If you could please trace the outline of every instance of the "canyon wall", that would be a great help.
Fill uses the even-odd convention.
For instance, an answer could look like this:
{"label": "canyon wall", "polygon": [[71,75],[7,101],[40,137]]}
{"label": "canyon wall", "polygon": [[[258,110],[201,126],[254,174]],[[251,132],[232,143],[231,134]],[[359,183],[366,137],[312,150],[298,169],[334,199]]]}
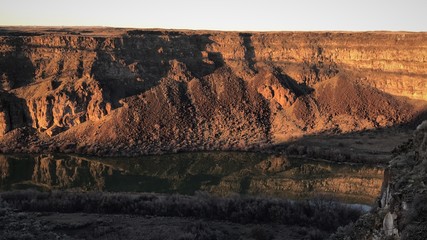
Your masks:
{"label": "canyon wall", "polygon": [[232,149],[259,149],[286,142],[307,135],[327,132],[340,133],[387,127],[409,122],[419,114],[427,99],[427,33],[409,33],[369,32],[365,33],[315,32],[240,33],[235,32],[182,31],[119,29],[87,29],[1,28],[0,33],[0,131],[2,151],[52,151],[75,152],[103,155],[113,155],[125,152],[134,155],[166,151]]}

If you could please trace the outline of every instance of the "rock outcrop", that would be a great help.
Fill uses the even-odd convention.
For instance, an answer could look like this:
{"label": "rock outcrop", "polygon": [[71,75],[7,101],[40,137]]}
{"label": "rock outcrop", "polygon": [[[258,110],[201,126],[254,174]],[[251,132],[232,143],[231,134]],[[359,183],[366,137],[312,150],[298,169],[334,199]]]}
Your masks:
{"label": "rock outcrop", "polygon": [[385,173],[381,196],[379,198],[377,207],[370,213],[364,216],[353,225],[339,231],[332,239],[427,239],[427,178],[427,120],[416,128],[413,139],[395,149],[395,156],[390,163]]}
{"label": "rock outcrop", "polygon": [[426,106],[427,88],[426,62],[427,58],[427,33],[327,33],[296,33],[292,32],[272,33],[255,33],[113,29],[45,29],[1,28],[0,33],[0,134],[2,151],[55,151],[88,153],[102,155],[130,154],[136,155],[166,151],[227,149],[260,149],[282,143],[306,135],[329,132],[338,133],[393,126],[411,121]]}

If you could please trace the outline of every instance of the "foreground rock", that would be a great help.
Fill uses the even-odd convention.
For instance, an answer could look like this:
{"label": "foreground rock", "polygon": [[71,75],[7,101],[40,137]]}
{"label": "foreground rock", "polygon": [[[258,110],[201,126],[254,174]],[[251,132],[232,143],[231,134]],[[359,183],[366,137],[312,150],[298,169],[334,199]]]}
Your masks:
{"label": "foreground rock", "polygon": [[340,230],[332,239],[418,239],[427,239],[427,177],[427,121],[424,121],[416,130],[412,139],[405,144],[396,149],[396,155],[390,163],[388,172],[385,176],[382,193],[379,200],[378,205],[370,214],[364,216],[353,225]]}
{"label": "foreground rock", "polygon": [[176,151],[231,149],[242,150],[267,148],[309,135],[324,134],[338,134],[394,126],[410,122],[424,111],[427,92],[425,69],[427,33],[255,33],[111,29],[85,29],[1,28],[0,33],[0,150],[4,152],[74,152],[101,155],[136,155]]}

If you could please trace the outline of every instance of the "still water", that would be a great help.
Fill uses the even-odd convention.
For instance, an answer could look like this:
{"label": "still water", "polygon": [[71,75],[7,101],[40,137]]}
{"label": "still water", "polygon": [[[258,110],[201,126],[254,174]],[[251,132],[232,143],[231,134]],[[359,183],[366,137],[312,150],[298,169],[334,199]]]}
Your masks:
{"label": "still water", "polygon": [[383,169],[376,167],[351,165],[292,158],[284,156],[255,153],[229,152],[204,152],[202,153],[186,153],[156,156],[147,156],[135,158],[108,158],[86,157],[71,155],[0,155],[0,191],[34,188],[41,190],[64,189],[76,191],[140,192],[193,194],[198,191],[203,191],[222,196],[237,194],[298,199],[312,198],[320,195],[337,199],[349,203],[371,204],[379,194],[383,177]]}

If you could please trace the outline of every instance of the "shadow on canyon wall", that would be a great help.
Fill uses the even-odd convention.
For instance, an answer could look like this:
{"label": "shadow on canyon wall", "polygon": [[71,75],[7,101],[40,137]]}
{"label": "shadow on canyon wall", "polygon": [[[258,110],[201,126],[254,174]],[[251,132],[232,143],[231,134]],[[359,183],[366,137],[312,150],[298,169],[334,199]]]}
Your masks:
{"label": "shadow on canyon wall", "polygon": [[8,38],[4,44],[11,46],[14,51],[8,52],[0,56],[0,72],[1,88],[7,90],[21,87],[32,82],[34,78],[35,74],[35,67],[29,58],[27,57],[23,48],[24,44],[24,40],[21,38]]}
{"label": "shadow on canyon wall", "polygon": [[0,127],[0,131],[2,135],[11,130],[28,126],[31,126],[32,120],[25,99],[18,98],[13,94],[4,91],[0,91],[0,112],[4,113],[0,116],[0,122],[2,123]]}
{"label": "shadow on canyon wall", "polygon": [[264,149],[266,151],[285,153],[286,155],[328,160],[336,162],[359,163],[377,165],[387,165],[392,158],[395,151],[399,149],[400,145],[404,144],[413,137],[413,132],[417,126],[427,119],[427,111],[422,111],[417,114],[408,122],[385,127],[379,127],[375,129],[362,130],[343,133],[336,133],[326,132],[315,134],[310,134],[281,143]]}
{"label": "shadow on canyon wall", "polygon": [[245,47],[245,52],[244,57],[247,62],[248,62],[249,68],[249,69],[253,71],[253,73],[258,73],[258,71],[255,66],[256,62],[255,53],[254,47],[251,40],[252,34],[248,33],[241,33],[238,35],[242,38],[243,42],[243,46]]}
{"label": "shadow on canyon wall", "polygon": [[[118,106],[118,100],[135,95],[140,94],[158,85],[161,80],[168,76],[168,72],[176,70],[181,72],[176,72],[171,74],[181,74],[188,75],[183,77],[192,77],[201,78],[212,73],[216,70],[224,65],[224,61],[220,52],[206,52],[206,47],[214,42],[210,38],[211,34],[191,35],[187,35],[177,32],[168,32],[166,36],[160,31],[145,31],[133,30],[128,32],[128,36],[124,36],[120,39],[115,38],[115,48],[111,50],[114,55],[113,60],[111,53],[99,47],[97,51],[97,57],[91,70],[91,75],[110,91],[113,100],[116,101],[113,105]],[[132,65],[132,72],[120,65]],[[99,39],[98,44],[101,47],[106,39]],[[182,48],[175,47],[180,45]],[[115,64],[112,68],[111,64]]]}

